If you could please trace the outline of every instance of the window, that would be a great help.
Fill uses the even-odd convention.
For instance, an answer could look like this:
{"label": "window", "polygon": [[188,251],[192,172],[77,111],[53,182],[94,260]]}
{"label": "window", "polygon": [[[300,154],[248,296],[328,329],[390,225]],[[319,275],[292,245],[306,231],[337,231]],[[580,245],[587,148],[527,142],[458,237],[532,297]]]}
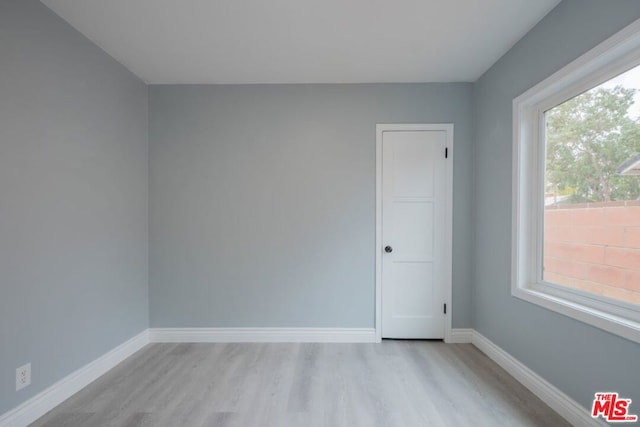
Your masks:
{"label": "window", "polygon": [[513,216],[512,295],[633,340],[640,341],[640,20],[625,29],[514,100]]}

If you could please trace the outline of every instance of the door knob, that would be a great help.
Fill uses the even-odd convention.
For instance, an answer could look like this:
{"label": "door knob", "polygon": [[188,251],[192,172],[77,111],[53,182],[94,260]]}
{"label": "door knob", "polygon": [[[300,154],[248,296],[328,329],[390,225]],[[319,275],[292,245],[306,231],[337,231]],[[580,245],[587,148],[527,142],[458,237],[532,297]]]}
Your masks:
{"label": "door knob", "polygon": [[391,253],[393,250],[391,246],[386,246],[384,249],[386,253]]}

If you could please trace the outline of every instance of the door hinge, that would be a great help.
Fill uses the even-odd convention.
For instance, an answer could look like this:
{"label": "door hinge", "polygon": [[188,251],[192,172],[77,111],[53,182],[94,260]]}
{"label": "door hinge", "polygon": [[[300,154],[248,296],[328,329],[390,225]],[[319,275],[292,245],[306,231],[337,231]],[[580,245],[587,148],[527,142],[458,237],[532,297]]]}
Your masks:
{"label": "door hinge", "polygon": [[448,158],[448,147],[446,147],[445,150],[445,158]]}
{"label": "door hinge", "polygon": [[448,313],[447,312],[447,305],[445,302],[444,307],[444,314]]}

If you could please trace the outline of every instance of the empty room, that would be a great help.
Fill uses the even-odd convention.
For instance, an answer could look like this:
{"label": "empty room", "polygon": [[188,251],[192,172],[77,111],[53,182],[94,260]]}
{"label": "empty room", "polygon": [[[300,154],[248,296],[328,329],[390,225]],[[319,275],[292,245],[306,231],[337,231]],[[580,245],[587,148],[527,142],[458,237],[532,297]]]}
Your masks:
{"label": "empty room", "polygon": [[0,427],[153,426],[567,426],[640,425],[640,0],[325,0],[163,0],[0,0]]}

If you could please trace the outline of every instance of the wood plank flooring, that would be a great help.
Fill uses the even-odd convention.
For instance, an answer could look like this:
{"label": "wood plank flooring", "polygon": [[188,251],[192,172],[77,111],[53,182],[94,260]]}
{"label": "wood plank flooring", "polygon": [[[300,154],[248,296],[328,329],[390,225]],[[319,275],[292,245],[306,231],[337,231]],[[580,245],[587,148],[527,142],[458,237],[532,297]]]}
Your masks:
{"label": "wood plank flooring", "polygon": [[453,345],[435,341],[408,341],[386,340],[379,344],[287,344],[263,343],[193,344],[150,344],[34,423],[35,427],[116,426],[297,426],[304,427],[327,426],[456,426],[567,426],[565,421],[502,369],[471,345]]}

